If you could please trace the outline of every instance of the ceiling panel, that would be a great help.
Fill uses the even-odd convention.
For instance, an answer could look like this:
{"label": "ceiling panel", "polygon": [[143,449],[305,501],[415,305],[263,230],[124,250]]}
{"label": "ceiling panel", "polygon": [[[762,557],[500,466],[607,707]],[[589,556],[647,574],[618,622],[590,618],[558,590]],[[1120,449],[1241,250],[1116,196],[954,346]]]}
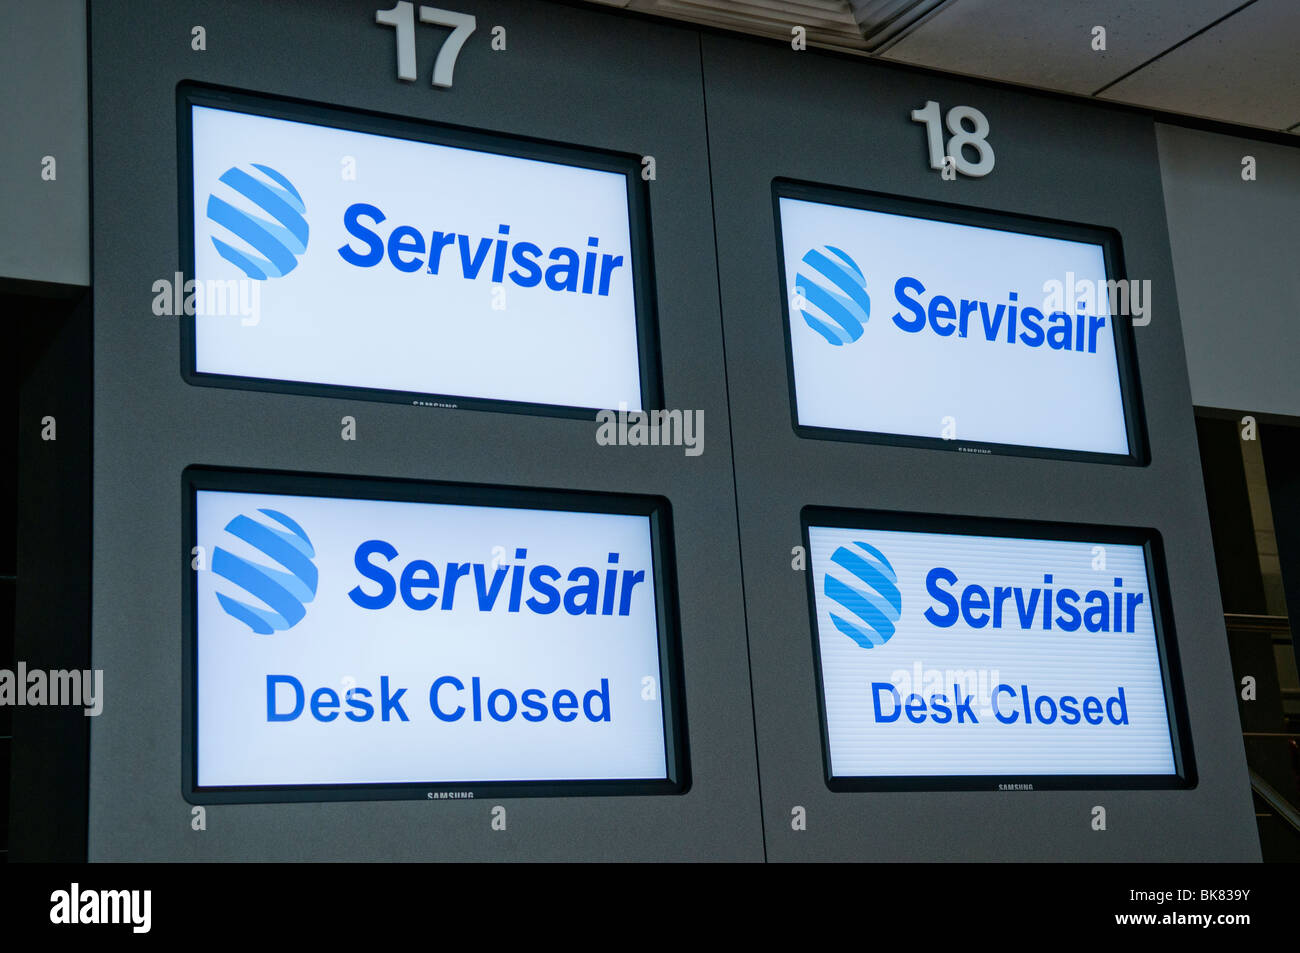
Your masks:
{"label": "ceiling panel", "polygon": [[[886,59],[1088,96],[1240,6],[1245,0],[1056,0],[1044,3],[1020,0],[952,0],[884,53]],[[1106,28],[1106,51],[1094,51],[1091,46],[1093,26]],[[1298,0],[1277,0],[1299,9]]]}
{"label": "ceiling panel", "polygon": [[631,0],[622,5],[640,11],[789,40],[792,26],[799,25],[805,28],[809,42],[842,48],[862,50],[866,45],[850,8],[848,0]]}
{"label": "ceiling panel", "polygon": [[1102,93],[1104,97],[1175,112],[1276,129],[1288,129],[1300,123],[1300,0],[1259,0]]}
{"label": "ceiling panel", "polygon": [[[810,46],[838,49],[947,72],[1118,101],[1170,112],[1300,133],[1300,0],[589,0],[597,3],[789,41],[792,25],[804,26]],[[1106,29],[1106,50],[1093,51],[1093,28]]]}

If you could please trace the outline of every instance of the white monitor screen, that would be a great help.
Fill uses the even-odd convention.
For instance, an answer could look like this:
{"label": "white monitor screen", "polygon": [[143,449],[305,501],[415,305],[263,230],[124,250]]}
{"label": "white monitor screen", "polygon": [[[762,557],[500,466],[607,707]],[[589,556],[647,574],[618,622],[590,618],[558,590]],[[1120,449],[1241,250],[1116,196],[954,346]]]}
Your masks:
{"label": "white monitor screen", "polygon": [[807,530],[828,781],[902,779],[924,788],[926,779],[960,779],[959,787],[996,787],[1016,781],[1038,786],[1068,786],[1083,778],[1146,778],[1150,786],[1177,786],[1187,776],[1178,753],[1160,623],[1146,546],[1137,534],[1067,539],[967,533],[899,529],[902,519],[829,526],[826,513],[810,516]]}
{"label": "white monitor screen", "polygon": [[[927,209],[925,216],[880,210],[918,207],[903,201],[877,200],[878,209],[798,197],[822,193],[810,188],[777,185],[777,200],[796,429],[806,436],[880,440],[985,452],[1023,452],[1026,447],[1051,455],[1100,456],[1122,463],[1136,456],[1135,424],[1126,417],[1127,326],[1116,329],[1110,308],[1106,239],[1077,240],[933,218],[960,213]],[[1085,233],[1086,229],[1063,226],[1057,232]]]}
{"label": "white monitor screen", "polygon": [[[581,782],[641,782],[646,794],[669,790],[680,777],[674,754],[670,628],[656,548],[662,514],[649,505],[624,512],[382,498],[357,480],[305,494],[218,488],[252,482],[252,476],[199,474],[192,483],[194,540],[207,563],[194,573],[191,660],[194,792],[297,786],[406,786],[405,797],[463,796],[489,784],[513,783],[518,794],[539,793],[528,784],[554,782],[544,793],[583,793]],[[461,489],[443,497],[492,500],[492,492]]]}
{"label": "white monitor screen", "polygon": [[193,266],[191,379],[198,383],[318,392],[323,387],[350,389],[362,396],[427,405],[565,412],[594,408],[642,409],[657,386],[650,360],[643,199],[640,180],[626,158],[306,107],[293,108],[238,95],[226,106],[218,93],[190,92],[182,100],[182,117],[188,128],[189,236]]}

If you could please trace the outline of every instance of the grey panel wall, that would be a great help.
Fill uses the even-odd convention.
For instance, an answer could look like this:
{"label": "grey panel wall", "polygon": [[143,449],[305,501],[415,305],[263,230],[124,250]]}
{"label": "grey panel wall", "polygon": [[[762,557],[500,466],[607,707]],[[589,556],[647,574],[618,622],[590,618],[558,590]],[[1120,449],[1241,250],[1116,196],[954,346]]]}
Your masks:
{"label": "grey panel wall", "polygon": [[[481,27],[458,60],[454,90],[432,90],[424,73],[438,36],[420,33],[421,80],[407,85],[394,79],[393,32],[373,25],[374,2],[103,2],[91,11],[96,236],[93,664],[106,670],[107,706],[92,728],[90,856],[94,859],[761,859],[764,849],[749,681],[752,661],[767,854],[774,859],[1258,859],[1206,515],[1152,123],[1135,115],[789,49],[785,44],[703,36],[692,30],[549,4],[457,2]],[[208,807],[208,830],[193,832],[181,786],[181,470],[190,463],[665,495],[673,505],[693,788],[684,797],[509,800],[510,830],[492,833],[485,802],[386,802]],[[651,204],[666,404],[705,410],[705,454],[689,459],[677,448],[599,448],[592,423],[191,387],[180,379],[179,328],[151,313],[152,281],[177,269],[175,84],[188,79],[657,157]],[[1200,784],[1187,792],[832,795],[823,783],[805,582],[789,565],[804,504],[1153,526],[1164,535]],[[801,440],[791,432],[770,186],[778,175],[1114,227],[1122,233],[1129,275],[1153,280],[1154,321],[1136,334],[1153,462],[1132,468]],[[986,180],[943,182],[925,166],[922,129],[906,117],[927,99],[979,106],[991,119],[999,169]],[[488,28],[507,26],[508,52],[490,51]],[[1092,805],[1108,806],[1109,831],[1090,830]],[[339,418],[356,416],[359,441],[339,440]],[[790,830],[791,806],[808,808],[808,831]],[[206,27],[207,52],[190,50],[191,26]],[[714,211],[721,259],[714,261]]]}
{"label": "grey panel wall", "polygon": [[[421,81],[396,81],[393,30],[374,26],[375,2],[106,2],[95,3],[92,15],[95,238],[94,664],[105,669],[107,702],[92,734],[90,853],[91,859],[762,859],[762,848],[710,207],[698,39],[691,31],[536,3],[457,2],[457,9],[478,15],[479,29],[459,57],[452,91],[431,89],[426,74],[439,33],[420,34]],[[508,800],[509,828],[503,834],[489,829],[489,801],[387,802],[209,807],[206,832],[191,831],[189,806],[181,797],[181,604],[180,473],[190,463],[666,495],[673,506],[693,788],[677,797]],[[174,272],[178,258],[175,86],[185,78],[657,157],[651,195],[665,396],[669,407],[704,409],[704,455],[686,458],[680,448],[598,447],[594,422],[398,406],[192,387],[181,381],[177,323],[151,315],[151,282]],[[508,51],[490,51],[490,27],[507,26]],[[359,440],[340,441],[340,417],[356,416]],[[207,28],[207,52],[190,50],[191,26]]]}
{"label": "grey panel wall", "polygon": [[[1300,353],[1300,267],[1296,264],[1300,242],[1300,149],[1157,123],[1156,131],[1175,272],[1177,279],[1193,401],[1196,405],[1300,416],[1300,374],[1296,374],[1296,355]],[[1243,157],[1255,158],[1255,181],[1242,180]]]}
{"label": "grey panel wall", "polygon": [[[39,3],[5,3],[0,9],[0,131],[0,210],[0,277],[77,285],[89,285],[89,217],[87,103],[86,16],[85,0],[45,0]],[[53,181],[42,177],[46,155],[55,158]]]}
{"label": "grey panel wall", "polygon": [[[719,261],[767,849],[770,859],[905,860],[943,859],[1258,860],[1257,841],[1237,718],[1200,470],[1160,186],[1154,129],[1151,120],[1051,98],[884,68],[858,60],[793,52],[788,45],[705,36],[704,55]],[[1185,792],[831,793],[824,782],[805,579],[791,568],[791,548],[800,543],[800,509],[804,504],[1152,527],[1164,537],[1200,784]],[[780,176],[1113,227],[1121,233],[1129,277],[1150,278],[1155,302],[1151,324],[1135,331],[1153,462],[1138,468],[798,439],[791,426],[770,184]],[[991,122],[997,169],[985,179],[945,182],[927,167],[924,131],[908,114],[928,100],[979,107]],[[1092,831],[1090,809],[1099,804],[1108,808],[1109,830]],[[791,808],[807,809],[807,831],[792,831]]]}

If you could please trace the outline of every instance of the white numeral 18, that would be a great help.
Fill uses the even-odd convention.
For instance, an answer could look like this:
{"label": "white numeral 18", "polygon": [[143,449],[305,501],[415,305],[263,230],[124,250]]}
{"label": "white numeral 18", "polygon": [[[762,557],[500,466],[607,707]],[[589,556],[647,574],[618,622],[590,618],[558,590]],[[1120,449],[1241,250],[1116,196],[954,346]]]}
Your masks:
{"label": "white numeral 18", "polygon": [[[935,101],[927,101],[924,107],[911,111],[911,120],[925,124],[930,167],[935,170],[943,170],[946,157],[951,157],[953,166],[957,172],[970,177],[983,177],[993,170],[995,162],[994,152],[986,137],[989,131],[989,122],[982,112],[970,106],[954,106],[948,110],[945,123],[950,134],[945,152],[940,127],[940,104]],[[963,153],[963,146],[974,149],[979,158],[974,162],[967,161]]]}

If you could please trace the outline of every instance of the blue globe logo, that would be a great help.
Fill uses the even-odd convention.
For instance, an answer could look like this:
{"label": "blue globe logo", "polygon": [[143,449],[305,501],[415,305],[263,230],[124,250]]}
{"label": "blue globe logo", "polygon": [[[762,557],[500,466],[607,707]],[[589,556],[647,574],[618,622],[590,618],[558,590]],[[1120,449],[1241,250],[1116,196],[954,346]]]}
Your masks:
{"label": "blue globe logo", "polygon": [[859,541],[837,548],[831,557],[832,565],[824,575],[823,592],[834,604],[829,616],[837,629],[865,650],[882,645],[892,637],[901,613],[901,596],[895,571],[882,552],[866,543]]}
{"label": "blue globe logo", "polygon": [[[257,511],[268,519],[264,521],[245,515],[238,515],[227,524],[224,530],[282,568],[277,568],[257,563],[219,547],[213,551],[212,571],[236,587],[239,598],[218,591],[216,596],[223,609],[231,616],[248,625],[253,632],[264,635],[289,629],[305,616],[305,604],[313,600],[317,590],[318,572],[313,560],[315,551],[307,535],[299,525],[283,513],[264,508]],[[242,601],[250,597],[258,604]]]}
{"label": "blue globe logo", "polygon": [[279,172],[267,165],[253,164],[246,168],[233,166],[218,179],[223,187],[209,195],[206,216],[218,229],[211,239],[219,254],[242,270],[250,279],[261,280],[283,276],[294,269],[307,246],[309,230],[302,198],[291,182]]}
{"label": "blue globe logo", "polygon": [[863,273],[851,257],[837,247],[827,245],[822,248],[809,250],[803,257],[796,275],[796,289],[801,313],[806,324],[835,347],[856,341],[862,334],[870,313],[870,302]]}

